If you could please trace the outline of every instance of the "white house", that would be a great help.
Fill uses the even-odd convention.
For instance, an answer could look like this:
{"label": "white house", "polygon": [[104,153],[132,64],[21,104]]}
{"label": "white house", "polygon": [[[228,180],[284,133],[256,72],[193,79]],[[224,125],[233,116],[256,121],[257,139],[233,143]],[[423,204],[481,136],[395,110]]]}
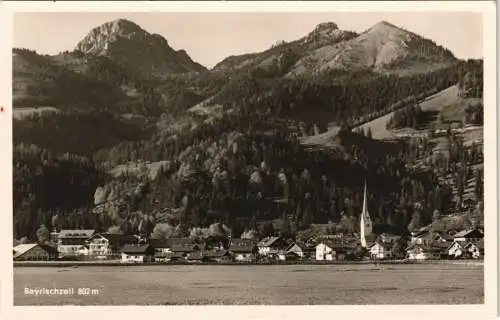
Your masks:
{"label": "white house", "polygon": [[149,262],[153,261],[154,252],[154,248],[149,244],[135,245],[129,245],[131,244],[123,246],[121,250],[121,263],[142,263]]}
{"label": "white house", "polygon": [[315,256],[316,260],[320,261],[324,260],[328,261],[337,260],[341,260],[345,259],[346,252],[348,248],[340,242],[336,241],[331,241],[325,240],[316,245],[315,249]]}
{"label": "white house", "polygon": [[95,258],[102,259],[110,257],[114,255],[118,256],[120,253],[120,248],[127,244],[136,244],[139,242],[139,238],[134,235],[128,235],[105,233],[101,233],[92,235],[87,241],[89,250],[88,254]]}
{"label": "white house", "polygon": [[61,230],[59,234],[57,246],[58,251],[60,254],[60,256],[75,256],[88,252],[82,247],[86,245],[87,238],[88,239],[96,232],[93,230]]}
{"label": "white house", "polygon": [[321,242],[320,243],[316,245],[316,252],[315,257],[316,255],[316,260],[320,261],[325,260],[330,261],[334,260],[335,256],[335,251],[329,243]]}
{"label": "white house", "polygon": [[233,260],[241,262],[250,262],[255,261],[256,257],[256,253],[259,251],[254,241],[249,239],[231,239],[229,248],[229,252],[233,255]]}
{"label": "white house", "polygon": [[438,259],[440,258],[440,254],[442,250],[440,248],[436,248],[423,245],[411,245],[407,250],[407,256],[409,260],[419,260]]}
{"label": "white house", "polygon": [[459,241],[455,241],[448,247],[447,251],[449,256],[457,258],[463,256],[466,251],[467,242]]}
{"label": "white house", "polygon": [[370,257],[373,259],[389,259],[393,257],[392,250],[392,246],[387,244],[385,244],[378,242],[376,242],[370,246],[368,250],[369,250]]}
{"label": "white house", "polygon": [[469,243],[465,248],[470,255],[473,259],[478,259],[484,257],[484,243],[483,241],[479,241],[475,243]]}

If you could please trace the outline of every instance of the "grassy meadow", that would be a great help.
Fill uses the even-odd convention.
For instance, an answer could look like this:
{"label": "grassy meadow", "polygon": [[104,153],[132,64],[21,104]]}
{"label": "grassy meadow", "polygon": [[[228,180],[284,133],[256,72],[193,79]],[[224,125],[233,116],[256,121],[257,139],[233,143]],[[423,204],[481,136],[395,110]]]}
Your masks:
{"label": "grassy meadow", "polygon": [[[216,304],[233,305],[293,305],[322,304],[326,305],[389,304],[484,304],[484,274],[483,265],[423,264],[409,265],[320,265],[224,266],[204,265],[182,266],[136,266],[108,267],[104,266],[68,268],[42,267],[14,267],[14,305],[205,305]],[[25,288],[75,288],[75,294],[68,296],[40,296],[24,295]],[[94,294],[77,295],[78,288],[98,289]]]}

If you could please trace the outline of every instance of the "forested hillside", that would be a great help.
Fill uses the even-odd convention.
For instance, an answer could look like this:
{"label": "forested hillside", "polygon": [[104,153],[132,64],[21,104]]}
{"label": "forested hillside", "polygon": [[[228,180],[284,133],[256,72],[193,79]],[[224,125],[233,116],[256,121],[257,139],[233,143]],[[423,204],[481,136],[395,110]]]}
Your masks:
{"label": "forested hillside", "polygon": [[[466,97],[482,97],[482,66],[481,62],[453,60],[415,73],[382,72],[371,67],[317,70],[312,67],[291,77],[289,73],[303,57],[322,48],[354,40],[360,35],[341,31],[334,25],[326,25],[294,42],[279,44],[264,52],[228,58],[211,71],[199,68],[183,58],[185,53],[165,49],[180,60],[169,62],[157,56],[135,68],[126,68],[134,61],[124,61],[126,56],[79,50],[49,57],[25,50],[14,50],[14,104],[31,107],[52,105],[62,112],[27,116],[14,121],[14,236],[35,239],[37,226],[44,224],[51,230],[83,227],[116,232],[149,234],[164,227],[183,235],[220,221],[236,237],[249,230],[265,235],[279,232],[294,235],[309,228],[311,224],[327,224],[345,232],[357,232],[364,181],[368,183],[368,205],[377,229],[401,233],[438,220],[440,214],[463,208],[465,189],[470,178],[477,179],[474,202],[467,204],[468,215],[453,227],[462,227],[481,219],[482,146],[465,144],[450,132],[442,143],[449,158],[434,154],[434,141],[422,138],[388,142],[373,140],[368,132],[350,132],[353,127],[396,110],[389,127],[415,127],[420,121],[419,101],[456,83]],[[303,139],[336,128],[327,146],[306,144]],[[482,104],[471,104],[466,113],[470,123],[482,124]],[[144,67],[154,62],[173,72],[148,77]],[[136,57],[130,45],[134,37],[129,31],[109,29],[120,36],[126,36],[127,54]],[[446,51],[424,41],[426,50],[448,57]],[[99,43],[105,36],[94,30],[87,43]],[[397,70],[397,62],[384,66]],[[154,175],[149,172],[154,165],[158,169]],[[164,43],[155,38],[154,44]]]}

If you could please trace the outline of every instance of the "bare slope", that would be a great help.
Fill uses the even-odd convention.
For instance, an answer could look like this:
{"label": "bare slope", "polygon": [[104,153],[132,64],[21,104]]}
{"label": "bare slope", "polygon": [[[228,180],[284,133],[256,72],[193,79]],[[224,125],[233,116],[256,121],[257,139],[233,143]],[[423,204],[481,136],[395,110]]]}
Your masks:
{"label": "bare slope", "polygon": [[[458,90],[457,86],[452,86],[425,99],[426,100],[419,104],[424,112],[437,112],[446,106],[456,103],[460,98],[458,95]],[[366,133],[369,127],[373,138],[379,140],[396,138],[397,136],[394,132],[386,129],[386,125],[389,120],[393,116],[394,112],[392,112],[368,122],[354,129],[362,128]]]}
{"label": "bare slope", "polygon": [[449,51],[437,45],[431,41],[406,30],[397,27],[389,23],[382,21],[356,37],[350,40],[324,46],[312,51],[298,61],[288,75],[305,73],[311,69],[321,71],[329,69],[334,69],[373,68],[380,71],[394,67],[394,66],[403,67],[406,62],[418,60],[423,60],[435,62],[445,62],[455,60],[453,54]]}

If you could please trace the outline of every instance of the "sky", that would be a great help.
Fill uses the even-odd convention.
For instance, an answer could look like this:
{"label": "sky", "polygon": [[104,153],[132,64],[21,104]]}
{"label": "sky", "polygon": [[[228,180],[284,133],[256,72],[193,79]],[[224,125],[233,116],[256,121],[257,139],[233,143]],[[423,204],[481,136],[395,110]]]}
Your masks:
{"label": "sky", "polygon": [[175,49],[185,49],[192,59],[210,68],[228,56],[265,50],[279,40],[291,41],[302,37],[314,29],[317,24],[324,22],[335,22],[340,29],[361,33],[378,22],[385,21],[430,39],[452,51],[456,57],[462,59],[483,57],[483,25],[481,13],[463,12],[436,12],[344,13],[331,13],[327,12],[317,13],[306,12],[302,13],[251,13],[247,12],[207,13],[188,12],[184,13],[149,13],[145,12],[123,13],[99,12],[24,12],[14,14],[13,46],[32,49],[43,54],[55,54],[67,50],[73,50],[78,42],[93,28],[106,22],[121,18],[131,20],[150,33],[160,34],[168,40],[170,46]]}

